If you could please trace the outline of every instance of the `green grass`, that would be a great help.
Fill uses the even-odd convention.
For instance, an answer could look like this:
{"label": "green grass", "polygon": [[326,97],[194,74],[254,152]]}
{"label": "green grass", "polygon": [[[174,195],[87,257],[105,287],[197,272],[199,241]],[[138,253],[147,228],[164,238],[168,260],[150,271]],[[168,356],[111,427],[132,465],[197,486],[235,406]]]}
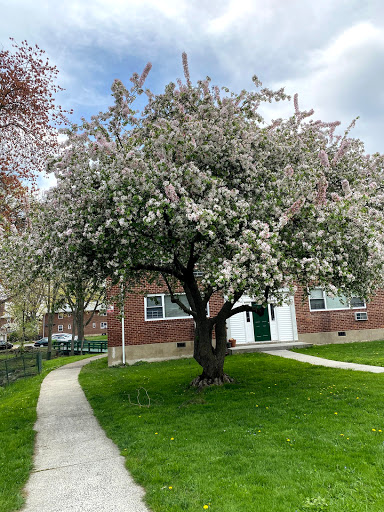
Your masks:
{"label": "green grass", "polygon": [[108,336],[106,335],[94,335],[96,336],[90,335],[86,335],[85,338],[86,341],[108,341]]}
{"label": "green grass", "polygon": [[[206,504],[211,512],[295,512],[304,511],[361,512],[382,512],[384,508],[384,482],[382,476],[384,468],[384,376],[313,366],[264,354],[246,354],[226,358],[226,371],[236,379],[236,383],[198,392],[187,385],[199,371],[197,364],[191,359],[148,364],[144,363],[125,368],[107,368],[105,359],[85,366],[80,375],[80,381],[99,421],[108,435],[119,447],[133,476],[146,489],[146,501],[154,512],[188,512],[203,511]],[[149,408],[133,405],[140,387],[146,389],[151,400]],[[146,393],[141,389],[140,402],[146,404]]]}
{"label": "green grass", "polygon": [[42,381],[49,371],[69,363],[90,356],[76,356],[74,357],[65,357],[43,362],[43,371],[41,375],[22,379],[4,388],[0,387],[0,512],[9,512],[19,509],[24,502],[21,492],[29,476],[32,465],[35,433],[33,429],[36,418],[36,406]]}
{"label": "green grass", "polygon": [[317,345],[307,349],[296,349],[293,351],[309,355],[321,357],[323,358],[355,363],[379,366],[384,366],[384,341],[372,341],[368,342],[359,342],[340,344]]}

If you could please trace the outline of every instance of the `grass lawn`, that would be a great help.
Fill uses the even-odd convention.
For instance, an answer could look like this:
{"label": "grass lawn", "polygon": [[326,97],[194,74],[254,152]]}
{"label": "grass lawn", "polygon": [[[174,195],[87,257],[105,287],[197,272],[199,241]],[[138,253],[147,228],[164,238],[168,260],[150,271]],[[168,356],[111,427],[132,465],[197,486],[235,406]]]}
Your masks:
{"label": "grass lawn", "polygon": [[96,336],[90,335],[86,335],[85,338],[86,341],[108,341],[108,336],[106,335],[94,335]]}
{"label": "grass lawn", "polygon": [[35,433],[33,429],[36,418],[36,406],[42,381],[49,371],[69,363],[90,356],[77,356],[73,357],[63,357],[43,362],[43,374],[32,377],[21,379],[5,388],[0,387],[0,512],[9,512],[19,509],[24,502],[21,492],[29,476],[32,465]]}
{"label": "grass lawn", "polygon": [[[214,512],[293,512],[309,511],[355,512],[380,512],[384,511],[384,376],[313,366],[264,354],[244,354],[226,358],[226,371],[236,379],[236,383],[197,392],[187,385],[199,372],[197,364],[191,359],[148,364],[144,363],[125,368],[108,368],[105,360],[95,361],[81,370],[80,381],[95,412],[108,436],[118,445],[135,480],[145,487],[147,504],[156,512],[193,512],[207,510]],[[150,408],[134,406],[139,388],[147,389],[150,400]],[[141,389],[140,402],[146,404],[146,392]]]}
{"label": "grass lawn", "polygon": [[318,345],[307,349],[295,349],[294,352],[299,352],[308,355],[316,356],[328,359],[364,364],[379,366],[384,366],[384,341],[361,342],[341,344]]}

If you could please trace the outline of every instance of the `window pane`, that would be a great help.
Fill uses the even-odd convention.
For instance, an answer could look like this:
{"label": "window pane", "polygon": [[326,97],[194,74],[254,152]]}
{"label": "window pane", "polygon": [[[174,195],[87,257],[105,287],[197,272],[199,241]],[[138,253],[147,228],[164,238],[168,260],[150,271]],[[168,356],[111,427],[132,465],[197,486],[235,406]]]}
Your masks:
{"label": "window pane", "polygon": [[[165,296],[164,298],[165,312],[165,317],[167,318],[178,317],[188,317],[189,315],[184,312],[178,305],[171,302],[171,297],[169,296]],[[189,305],[187,299],[185,295],[180,295],[176,297],[185,305],[185,306],[189,308]]]}
{"label": "window pane", "polygon": [[358,308],[365,307],[365,303],[364,299],[357,297],[352,297],[350,301],[350,303],[351,307]]}
{"label": "window pane", "polygon": [[310,299],[310,309],[312,310],[325,309],[325,303],[324,299]]}
{"label": "window pane", "polygon": [[146,309],[147,319],[159,319],[163,318],[162,297],[163,296],[152,296],[146,298]]}
{"label": "window pane", "polygon": [[310,298],[313,299],[323,299],[323,290],[321,289],[314,289],[310,291]]}
{"label": "window pane", "polygon": [[150,319],[163,318],[163,312],[162,307],[155,307],[151,308],[148,308],[147,311],[147,319]]}
{"label": "window pane", "polygon": [[348,302],[345,296],[336,297],[332,298],[328,296],[326,296],[326,301],[327,309],[344,309],[348,308]]}
{"label": "window pane", "polygon": [[162,297],[160,296],[152,296],[146,298],[147,304],[147,308],[159,306],[161,307],[162,305]]}

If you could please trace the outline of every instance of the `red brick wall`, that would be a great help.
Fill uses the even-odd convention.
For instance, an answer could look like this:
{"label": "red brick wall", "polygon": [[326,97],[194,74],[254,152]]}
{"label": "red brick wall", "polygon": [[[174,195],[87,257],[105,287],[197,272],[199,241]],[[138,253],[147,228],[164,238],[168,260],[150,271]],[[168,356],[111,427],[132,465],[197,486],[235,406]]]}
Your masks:
{"label": "red brick wall", "polygon": [[[154,320],[146,321],[145,318],[144,299],[145,293],[139,293],[135,294],[130,294],[125,301],[125,345],[137,345],[157,343],[193,341],[194,337],[194,322],[191,318]],[[113,313],[108,312],[108,346],[120,346],[122,341],[122,331],[121,322],[118,316],[118,308],[115,303]],[[216,294],[212,296],[209,305],[210,316],[215,315],[220,309],[223,303],[222,295]],[[168,293],[165,289],[158,285],[153,284],[146,287],[146,293]]]}
{"label": "red brick wall", "polygon": [[[380,290],[370,303],[368,303],[366,308],[340,310],[332,311],[310,311],[308,298],[304,296],[302,290],[299,289],[295,296],[295,304],[298,334],[302,334],[309,333],[334,332],[354,330],[373,329],[384,328],[384,290]],[[366,311],[368,314],[368,321],[355,321],[355,312],[359,311]]]}

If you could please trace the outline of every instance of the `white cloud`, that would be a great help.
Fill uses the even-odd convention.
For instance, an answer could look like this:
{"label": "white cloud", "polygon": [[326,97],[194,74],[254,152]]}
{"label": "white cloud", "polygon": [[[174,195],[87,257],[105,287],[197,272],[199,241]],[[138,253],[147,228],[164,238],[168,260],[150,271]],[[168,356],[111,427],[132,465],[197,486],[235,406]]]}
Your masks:
{"label": "white cloud", "polygon": [[[380,0],[323,0],[319,2],[275,0],[212,0],[205,2],[194,0],[95,0],[91,3],[78,0],[61,2],[18,0],[0,0],[1,11],[0,32],[40,44],[60,70],[59,81],[67,90],[57,98],[67,108],[74,107],[77,114],[86,116],[105,107],[110,101],[110,85],[117,76],[126,82],[133,71],[141,72],[148,59],[154,63],[149,79],[152,88],[160,92],[168,81],[182,75],[180,55],[183,50],[188,52],[192,79],[198,79],[210,75],[215,83],[237,89],[252,88],[251,75],[256,74],[269,87],[285,85],[289,93],[298,92],[303,109],[315,108],[317,116],[326,120],[340,119],[346,124],[358,114],[362,119],[358,129],[372,148],[378,146],[384,153],[384,142],[379,140],[380,112],[383,106],[381,69],[384,55],[384,3]],[[268,109],[269,116],[278,117],[292,113],[292,106],[278,104],[278,110]]]}
{"label": "white cloud", "polygon": [[[357,122],[356,129],[350,134],[364,140],[369,152],[379,151],[384,152],[384,147],[379,126],[382,121],[382,113],[384,106],[384,90],[382,86],[384,75],[380,63],[384,61],[384,29],[369,22],[362,22],[348,28],[340,33],[324,46],[309,53],[308,64],[305,74],[299,76],[282,83],[275,83],[275,87],[285,85],[287,91],[291,94],[298,92],[300,107],[306,110],[314,107],[316,119],[327,121],[341,120],[344,129],[357,115],[362,119]],[[268,109],[270,117],[277,117],[279,106]]]}

